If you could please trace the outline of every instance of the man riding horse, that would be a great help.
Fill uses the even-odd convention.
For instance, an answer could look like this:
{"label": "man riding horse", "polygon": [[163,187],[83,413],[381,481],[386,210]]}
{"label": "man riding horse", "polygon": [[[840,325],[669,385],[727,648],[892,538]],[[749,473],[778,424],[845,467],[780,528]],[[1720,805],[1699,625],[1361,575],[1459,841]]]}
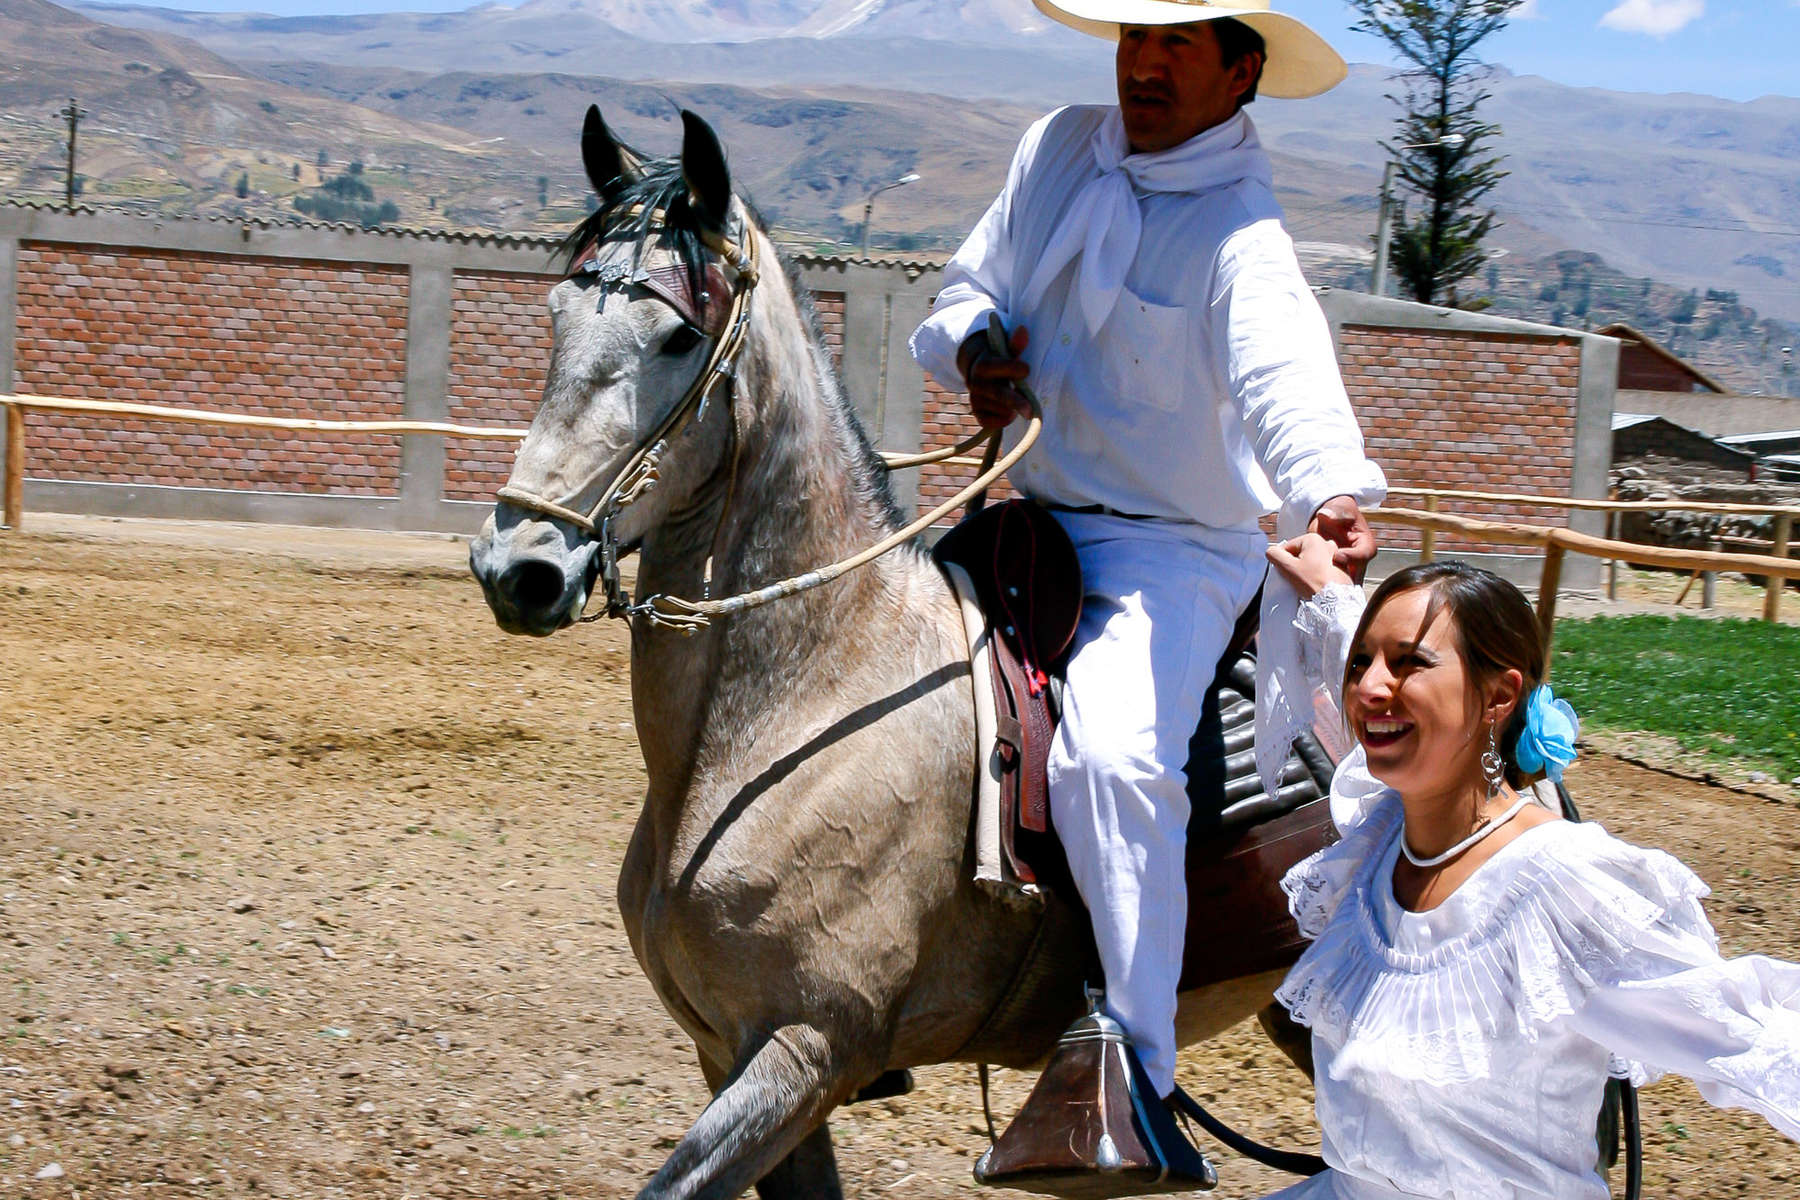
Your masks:
{"label": "man riding horse", "polygon": [[[1078,550],[1086,589],[1080,627],[1067,660],[1063,715],[1048,769],[1052,817],[1093,922],[1106,984],[1105,1010],[1128,1031],[1160,1096],[1174,1090],[1176,989],[1185,932],[1186,755],[1213,671],[1263,582],[1265,538],[1257,522],[1272,510],[1283,538],[1311,530],[1338,544],[1337,562],[1359,576],[1376,549],[1360,507],[1382,500],[1386,480],[1368,459],[1337,369],[1327,324],[1300,270],[1272,190],[1270,164],[1244,106],[1261,90],[1281,98],[1318,95],[1345,77],[1344,61],[1306,26],[1255,0],[1035,0],[1056,21],[1117,42],[1118,105],[1062,107],[1031,126],[1019,144],[1002,191],[947,267],[934,311],[912,336],[913,355],[938,378],[965,380],[973,413],[985,427],[1006,426],[1024,407],[1014,387],[1029,379],[1043,405],[1043,437],[1010,476],[1019,490],[1054,512]],[[1263,657],[1281,659],[1284,622],[1268,622]],[[990,344],[985,330],[996,312],[1011,331],[1005,353]],[[1258,738],[1284,747],[1295,730],[1265,719]]]}

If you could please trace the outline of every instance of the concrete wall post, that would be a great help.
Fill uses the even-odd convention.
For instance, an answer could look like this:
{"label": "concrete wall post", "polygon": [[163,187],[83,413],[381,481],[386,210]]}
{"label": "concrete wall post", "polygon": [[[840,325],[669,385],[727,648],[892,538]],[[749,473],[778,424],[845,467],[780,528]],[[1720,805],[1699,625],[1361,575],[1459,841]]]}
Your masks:
{"label": "concrete wall post", "polygon": [[[0,231],[0,390],[9,393],[15,391],[15,365],[17,326],[18,237]],[[17,444],[13,438],[0,438],[0,478],[6,477],[17,470],[18,465],[8,461],[9,447]]]}
{"label": "concrete wall post", "polygon": [[[1571,492],[1577,498],[1604,499],[1609,493],[1612,452],[1612,423],[1621,344],[1614,338],[1590,335],[1582,339]],[[1570,527],[1593,536],[1604,536],[1607,525],[1604,512],[1577,512],[1570,515]],[[1597,560],[1580,559],[1598,571]]]}
{"label": "concrete wall post", "polygon": [[[447,422],[454,274],[448,265],[412,265],[409,276],[404,415],[407,420]],[[400,468],[401,475],[398,519],[406,529],[436,528],[444,490],[445,438],[433,436],[411,436],[403,438]]]}
{"label": "concrete wall post", "polygon": [[841,282],[843,289],[843,345],[840,371],[847,397],[872,440],[882,445],[885,423],[885,381],[882,376],[883,355],[891,309],[890,297],[877,286],[869,286],[860,272],[847,274]]}
{"label": "concrete wall post", "polygon": [[[886,449],[900,453],[915,453],[923,449],[925,373],[912,357],[909,346],[911,334],[929,313],[929,296],[918,289],[908,293],[890,294],[891,307],[886,354],[886,389],[884,434],[880,444]],[[891,475],[890,483],[897,502],[904,512],[913,512],[918,506],[920,471],[912,470]]]}

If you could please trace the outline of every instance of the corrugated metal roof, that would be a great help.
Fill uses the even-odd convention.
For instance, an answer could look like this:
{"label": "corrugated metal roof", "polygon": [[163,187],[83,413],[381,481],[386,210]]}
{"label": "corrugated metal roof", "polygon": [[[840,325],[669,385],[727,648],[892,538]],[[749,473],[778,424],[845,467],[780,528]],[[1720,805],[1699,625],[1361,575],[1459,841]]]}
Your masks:
{"label": "corrugated metal roof", "polygon": [[[506,248],[539,248],[552,251],[560,244],[561,234],[484,232],[438,227],[421,227],[387,224],[369,228],[346,223],[320,221],[303,217],[233,216],[222,214],[162,214],[128,206],[78,204],[72,208],[51,199],[0,198],[0,206],[14,208],[89,216],[111,214],[162,222],[200,222],[261,229],[299,229],[337,231],[376,237],[409,239]],[[914,277],[940,269],[943,264],[925,259],[822,254],[785,245],[782,251],[800,266],[867,265],[905,270]]]}
{"label": "corrugated metal roof", "polygon": [[1780,431],[1769,431],[1747,434],[1733,435],[1719,438],[1720,441],[1736,446],[1753,447],[1757,444],[1765,442],[1800,441],[1800,429]]}
{"label": "corrugated metal roof", "polygon": [[346,223],[319,221],[301,217],[277,219],[265,216],[233,216],[221,214],[154,214],[135,208],[78,204],[72,209],[57,201],[5,198],[0,203],[6,207],[92,216],[111,214],[162,222],[206,223],[262,229],[300,229],[338,231],[364,235],[512,248],[519,247],[553,249],[561,239],[557,236],[532,233],[489,233],[445,228],[386,225],[369,228]]}
{"label": "corrugated metal roof", "polygon": [[1614,412],[1611,421],[1611,427],[1614,431],[1631,427],[1649,421],[1660,419],[1653,415],[1645,414]]}

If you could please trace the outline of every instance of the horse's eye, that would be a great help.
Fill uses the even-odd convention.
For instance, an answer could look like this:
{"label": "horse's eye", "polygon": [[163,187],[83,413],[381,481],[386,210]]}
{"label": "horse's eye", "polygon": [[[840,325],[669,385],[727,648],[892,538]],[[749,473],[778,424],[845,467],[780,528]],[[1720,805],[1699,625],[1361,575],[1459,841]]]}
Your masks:
{"label": "horse's eye", "polygon": [[676,356],[684,355],[696,347],[701,339],[700,333],[690,325],[683,324],[671,333],[662,344],[660,351],[663,355]]}

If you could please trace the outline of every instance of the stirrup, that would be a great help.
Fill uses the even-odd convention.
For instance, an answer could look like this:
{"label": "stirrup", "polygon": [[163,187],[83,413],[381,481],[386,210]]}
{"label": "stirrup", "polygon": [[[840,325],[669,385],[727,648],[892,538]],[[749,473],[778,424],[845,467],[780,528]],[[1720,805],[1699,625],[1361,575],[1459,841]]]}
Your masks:
{"label": "stirrup", "polygon": [[974,1166],[977,1183],[1079,1200],[1108,1200],[1115,1197],[1209,1190],[1218,1184],[1215,1167],[1182,1135],[1171,1112],[1157,1096],[1124,1028],[1095,1007],[1064,1032],[1028,1099],[1005,1130]]}

